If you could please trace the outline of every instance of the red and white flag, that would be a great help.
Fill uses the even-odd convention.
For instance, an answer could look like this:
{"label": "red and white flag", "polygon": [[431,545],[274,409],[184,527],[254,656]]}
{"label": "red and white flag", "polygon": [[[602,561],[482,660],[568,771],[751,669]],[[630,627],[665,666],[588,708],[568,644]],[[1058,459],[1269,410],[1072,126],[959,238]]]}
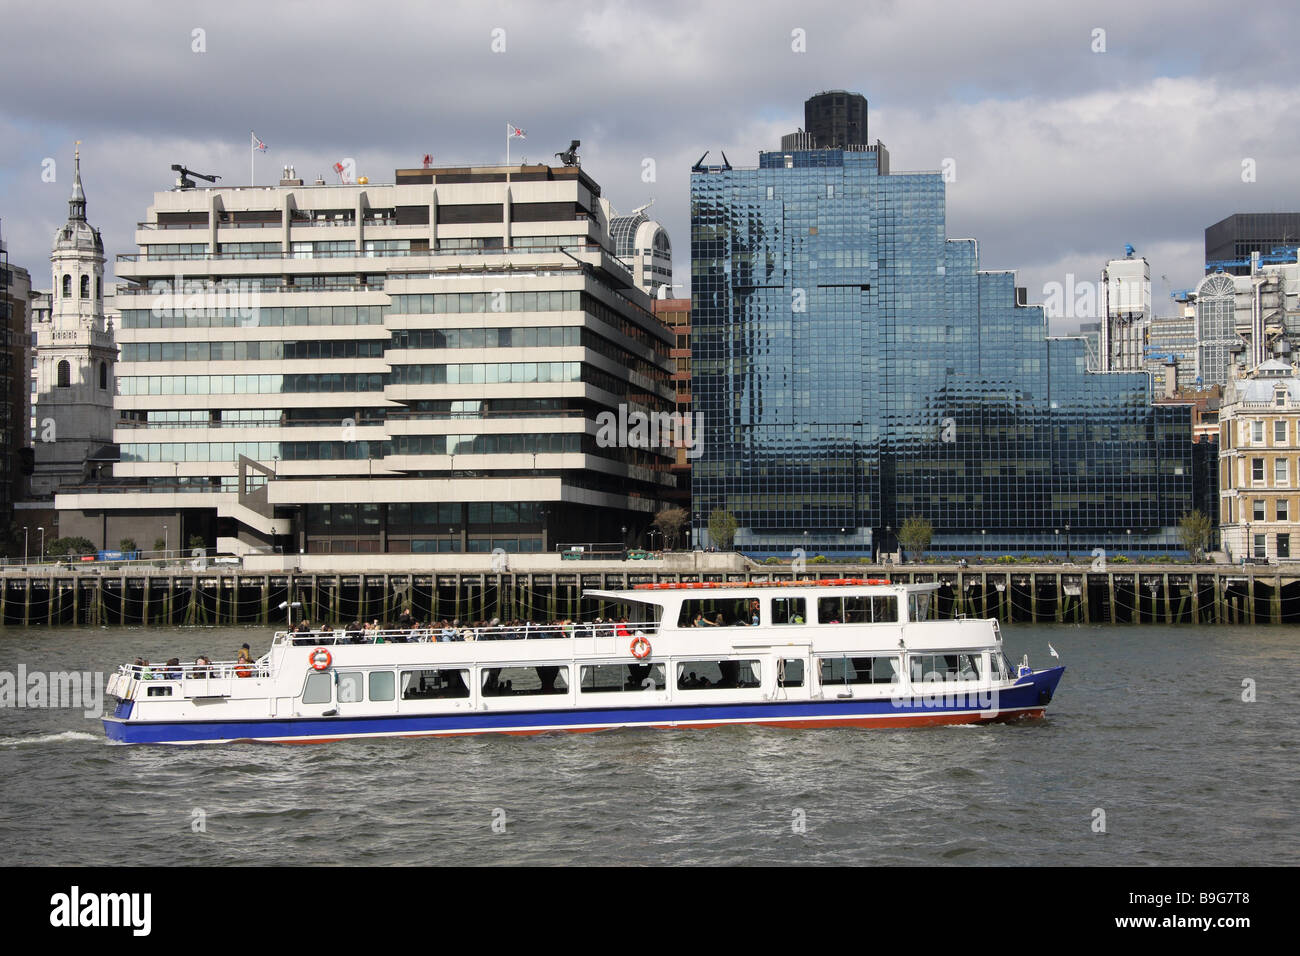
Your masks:
{"label": "red and white flag", "polygon": [[526,138],[526,134],[525,131],[508,123],[508,138]]}
{"label": "red and white flag", "polygon": [[263,152],[267,150],[267,146],[256,136],[255,132],[250,132],[252,139],[251,145],[253,149]]}

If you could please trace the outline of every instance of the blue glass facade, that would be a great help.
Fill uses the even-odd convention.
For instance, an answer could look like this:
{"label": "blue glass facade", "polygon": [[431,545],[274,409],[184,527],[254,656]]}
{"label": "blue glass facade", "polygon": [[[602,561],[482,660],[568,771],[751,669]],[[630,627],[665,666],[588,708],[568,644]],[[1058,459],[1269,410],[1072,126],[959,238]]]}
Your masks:
{"label": "blue glass facade", "polygon": [[870,553],[876,548],[894,550],[901,521],[920,514],[934,525],[934,551],[1015,553],[1066,549],[1060,534],[1068,524],[1071,548],[1178,549],[1175,526],[1192,505],[1192,441],[1188,408],[1151,406],[1146,373],[1089,374],[1082,339],[1048,339],[1042,307],[1018,305],[1012,272],[979,272],[975,241],[946,238],[944,184],[940,173],[879,173],[876,150],[820,150],[761,153],[759,168],[697,167],[692,176],[692,361],[694,409],[703,415],[704,445],[692,471],[693,512],[698,536],[714,509],[728,510],[739,520],[738,547],[749,552]]}

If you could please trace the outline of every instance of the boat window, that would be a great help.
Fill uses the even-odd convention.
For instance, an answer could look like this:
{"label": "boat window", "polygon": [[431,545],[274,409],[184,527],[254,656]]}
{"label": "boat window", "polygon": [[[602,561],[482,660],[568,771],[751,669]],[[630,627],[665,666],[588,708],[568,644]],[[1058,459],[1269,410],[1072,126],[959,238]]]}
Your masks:
{"label": "boat window", "polygon": [[649,664],[617,664],[585,665],[581,666],[581,689],[584,693],[653,690],[664,690],[666,686],[666,670],[663,663]]}
{"label": "boat window", "polygon": [[401,700],[466,698],[470,696],[470,686],[469,669],[426,669],[401,672]]}
{"label": "boat window", "polygon": [[495,697],[564,694],[569,691],[568,666],[554,665],[540,665],[538,666],[481,668],[482,696]]}
{"label": "boat window", "polygon": [[168,686],[150,686],[147,690],[147,696],[153,697],[168,696],[172,696],[172,687]]}
{"label": "boat window", "polygon": [[931,595],[929,592],[921,593],[917,593],[913,592],[908,595],[909,605],[909,621],[920,621],[927,619],[929,608]]}
{"label": "boat window", "polygon": [[822,685],[835,684],[885,684],[899,681],[901,677],[899,657],[887,656],[840,657],[819,659],[820,678]]}
{"label": "boat window", "polygon": [[339,672],[337,676],[337,698],[340,703],[364,701],[364,677],[362,672]]}
{"label": "boat window", "polygon": [[715,599],[689,599],[682,602],[678,620],[678,627],[733,626],[750,624],[753,616],[757,614],[757,601],[742,599],[719,600]]}
{"label": "boat window", "polygon": [[804,683],[805,663],[802,659],[783,659],[778,661],[777,686],[796,687],[802,687]]}
{"label": "boat window", "polygon": [[760,682],[760,665],[758,660],[702,660],[677,663],[677,689],[684,690],[734,688],[757,688]]}
{"label": "boat window", "polygon": [[959,658],[966,655],[950,653],[946,654],[934,654],[912,655],[910,665],[912,682],[952,681],[961,680]]}
{"label": "boat window", "polygon": [[[818,598],[818,623],[870,623],[872,619],[872,599],[860,594]],[[881,600],[894,600],[891,598],[885,598]],[[892,621],[897,618],[887,618]]]}
{"label": "boat window", "polygon": [[390,671],[372,671],[369,675],[369,698],[371,702],[382,701],[393,701],[395,696],[395,686],[394,673]]}
{"label": "boat window", "polygon": [[333,679],[331,674],[313,672],[308,675],[305,684],[302,699],[303,704],[323,704],[331,702],[332,697]]}
{"label": "boat window", "polygon": [[774,598],[771,603],[771,620],[774,625],[789,624],[804,624],[806,620],[806,607],[805,598]]}
{"label": "boat window", "polygon": [[982,669],[982,655],[977,653],[963,653],[958,656],[958,668],[961,680],[980,680]]}
{"label": "boat window", "polygon": [[1010,675],[1011,671],[1003,653],[996,649],[989,652],[990,666],[990,671],[992,679],[1005,679]]}

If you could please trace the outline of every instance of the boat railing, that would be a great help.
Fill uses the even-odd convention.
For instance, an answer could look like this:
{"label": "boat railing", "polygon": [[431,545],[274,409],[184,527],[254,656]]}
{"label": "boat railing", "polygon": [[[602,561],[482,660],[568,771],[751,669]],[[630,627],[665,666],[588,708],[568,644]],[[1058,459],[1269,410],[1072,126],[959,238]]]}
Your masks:
{"label": "boat railing", "polygon": [[206,663],[162,664],[124,664],[119,667],[118,673],[137,681],[172,681],[211,680],[270,676],[270,666],[267,658],[257,661],[222,661]]}
{"label": "boat railing", "polygon": [[625,622],[573,622],[557,624],[508,624],[475,626],[435,625],[406,628],[348,629],[277,632],[273,639],[275,645],[312,646],[388,643],[426,643],[542,639],[577,639],[654,637],[660,628],[657,624]]}

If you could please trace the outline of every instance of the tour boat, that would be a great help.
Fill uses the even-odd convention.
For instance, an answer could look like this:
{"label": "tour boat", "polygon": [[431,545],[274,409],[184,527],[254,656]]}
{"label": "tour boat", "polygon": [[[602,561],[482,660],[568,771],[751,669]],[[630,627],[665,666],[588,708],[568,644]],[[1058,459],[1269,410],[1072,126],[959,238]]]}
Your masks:
{"label": "tour boat", "polygon": [[324,742],[355,738],[601,730],[617,728],[699,728],[744,723],[793,728],[894,727],[995,722],[1042,717],[1065,668],[1030,669],[1027,658],[1014,668],[1005,656],[996,619],[927,620],[935,584],[895,584],[874,578],[784,582],[649,584],[626,590],[586,590],[601,610],[599,621],[547,625],[499,624],[445,635],[437,628],[344,632],[277,632],[267,653],[255,661],[120,667],[106,690],[118,703],[104,722],[107,738],[120,743]]}

